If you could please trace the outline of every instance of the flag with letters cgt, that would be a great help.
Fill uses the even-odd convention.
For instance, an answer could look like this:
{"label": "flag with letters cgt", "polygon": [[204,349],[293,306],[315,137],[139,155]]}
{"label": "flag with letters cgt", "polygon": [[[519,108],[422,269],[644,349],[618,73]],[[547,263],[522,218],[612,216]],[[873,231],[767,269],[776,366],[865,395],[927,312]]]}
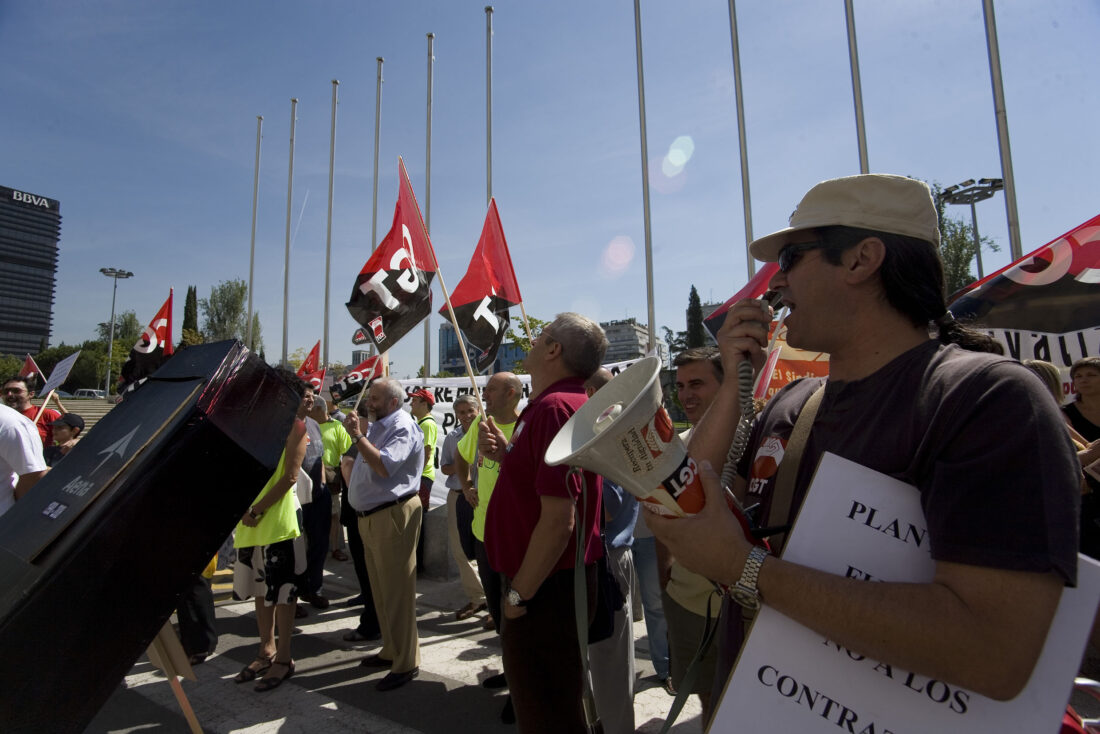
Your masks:
{"label": "flag with letters cgt", "polygon": [[[496,204],[493,198],[490,203],[480,238],[466,273],[450,297],[457,324],[468,342],[481,350],[477,363],[477,372],[483,371],[492,364],[509,326],[509,307],[517,305],[522,301]],[[440,308],[440,314],[447,318],[447,307]]]}
{"label": "flag with letters cgt", "polygon": [[949,308],[957,320],[970,322],[972,326],[988,332],[1006,348],[1006,355],[1018,360],[1037,359],[1055,363],[1068,383],[1068,369],[1078,358],[1100,354],[1100,214],[1027,255],[968,287],[954,296]]}
{"label": "flag with letters cgt", "polygon": [[128,358],[120,370],[120,380],[127,384],[133,383],[154,373],[173,353],[172,336],[172,288],[169,297],[142,333],[132,348]]}
{"label": "flag with letters cgt", "polygon": [[399,158],[399,193],[391,229],[368,260],[357,277],[350,299],[346,305],[353,318],[363,327],[367,335],[381,353],[386,351],[431,312],[431,283],[436,271],[436,259],[403,163]]}

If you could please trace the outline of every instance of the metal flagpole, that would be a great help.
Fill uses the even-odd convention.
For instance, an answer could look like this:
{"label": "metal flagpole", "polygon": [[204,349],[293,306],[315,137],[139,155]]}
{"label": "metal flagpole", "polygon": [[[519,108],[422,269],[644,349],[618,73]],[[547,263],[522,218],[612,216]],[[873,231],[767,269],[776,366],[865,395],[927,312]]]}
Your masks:
{"label": "metal flagpole", "polygon": [[[425,195],[424,222],[426,231],[430,237],[430,203],[431,181],[431,150],[433,75],[434,57],[433,53],[434,39],[434,33],[427,33],[428,45],[427,102],[426,136]],[[430,335],[431,313],[425,318],[424,333],[424,366],[423,383],[426,387],[430,369]]]}
{"label": "metal flagpole", "polygon": [[248,291],[248,312],[246,332],[247,347],[253,350],[253,297],[255,244],[258,201],[258,182],[260,166],[260,160],[263,116],[258,114],[257,119],[256,146],[254,176],[251,230],[250,259]]}
{"label": "metal flagpole", "polygon": [[285,248],[284,277],[284,298],[281,365],[286,366],[288,362],[288,313],[289,283],[292,205],[292,190],[295,134],[297,98],[291,98],[291,116],[289,158],[287,206]]}
{"label": "metal flagpole", "polygon": [[992,0],[983,0],[986,33],[999,145],[1011,254],[1014,261],[1023,257],[1022,251],[1017,207],[1005,102],[1000,65],[998,41]]}
{"label": "metal flagpole", "polygon": [[655,346],[655,318],[650,213],[647,142],[644,88],[641,24],[639,0],[634,0],[639,111],[643,197],[644,228],[646,263],[648,322],[648,343],[647,350],[653,350]]}
{"label": "metal flagpole", "polygon": [[326,241],[325,281],[324,294],[324,311],[322,365],[323,369],[327,369],[329,362],[329,336],[330,278],[333,197],[334,185],[334,160],[336,133],[338,80],[332,79],[332,101],[330,143],[330,162]]}
{"label": "metal flagpole", "polygon": [[748,161],[742,83],[739,56],[739,45],[735,7],[735,0],[728,0],[729,11],[731,42],[739,139],[745,234],[746,259],[749,279],[755,275],[755,261],[747,249],[753,238]]}
{"label": "metal flagpole", "polygon": [[860,173],[865,174],[869,173],[867,148],[859,67],[853,4],[852,0],[845,0],[845,7],[850,58],[852,82],[860,163]]}
{"label": "metal flagpole", "polygon": [[486,84],[487,94],[486,98],[487,164],[487,205],[492,199],[492,38],[493,34],[492,25],[492,15],[494,10],[493,6],[485,6],[486,20]]}
{"label": "metal flagpole", "polygon": [[[374,142],[373,187],[371,249],[372,254],[377,246],[376,232],[377,228],[378,171],[381,97],[383,79],[382,68],[384,61],[383,57],[377,57],[376,108]],[[388,375],[387,353],[383,353],[382,357],[383,363],[383,374]],[[373,354],[374,346],[372,342],[368,346],[368,353]]]}

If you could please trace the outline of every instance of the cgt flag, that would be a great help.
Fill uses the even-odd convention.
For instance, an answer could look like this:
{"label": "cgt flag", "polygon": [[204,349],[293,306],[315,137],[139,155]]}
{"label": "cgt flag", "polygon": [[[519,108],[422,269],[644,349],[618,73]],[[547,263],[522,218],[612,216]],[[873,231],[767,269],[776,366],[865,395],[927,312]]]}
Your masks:
{"label": "cgt flag", "polygon": [[154,373],[173,353],[172,338],[172,288],[168,298],[138,339],[133,347],[127,360],[120,370],[120,379],[127,384],[134,383]]}
{"label": "cgt flag", "polygon": [[1080,357],[1100,355],[1100,214],[1027,255],[972,285],[954,297],[949,307],[955,318],[987,331],[1006,348],[1006,355],[1021,360],[1034,358],[1054,363],[1068,379],[1068,368]]}
{"label": "cgt flag", "polygon": [[24,363],[18,374],[19,377],[33,377],[36,381],[40,379],[45,379],[44,375],[36,363],[32,356],[28,353],[25,357]]}
{"label": "cgt flag", "polygon": [[380,355],[375,355],[365,360],[341,378],[333,383],[330,392],[334,401],[340,402],[350,397],[355,397],[373,379],[381,376],[383,363]]}
{"label": "cgt flag", "polygon": [[392,227],[358,275],[347,308],[354,319],[361,325],[380,352],[386,351],[431,312],[431,281],[435,274],[436,259],[403,163],[399,158],[400,187]]}
{"label": "cgt flag", "polygon": [[[483,351],[477,360],[477,371],[482,372],[492,364],[509,325],[509,307],[518,305],[522,300],[495,202],[492,198],[480,238],[466,273],[451,295],[451,302],[457,323],[469,343]],[[445,305],[439,312],[447,317]]]}
{"label": "cgt flag", "polygon": [[313,387],[315,392],[320,390],[324,383],[326,369],[318,366],[320,358],[320,340],[318,340],[305,359],[297,372],[297,376]]}

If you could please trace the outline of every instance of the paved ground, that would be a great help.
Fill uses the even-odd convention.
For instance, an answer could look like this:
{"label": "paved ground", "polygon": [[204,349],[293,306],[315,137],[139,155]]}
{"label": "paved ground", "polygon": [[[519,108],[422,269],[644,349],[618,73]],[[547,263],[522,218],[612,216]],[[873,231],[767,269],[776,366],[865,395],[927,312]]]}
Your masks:
{"label": "paved ground", "polygon": [[[377,642],[363,646],[346,644],[341,637],[357,621],[357,611],[339,603],[358,592],[351,563],[329,560],[325,591],[335,602],[323,612],[309,608],[309,618],[301,619],[292,645],[298,672],[275,692],[255,693],[250,685],[235,685],[230,678],[252,659],[257,641],[252,603],[219,602],[217,613],[220,638],[216,654],[195,669],[198,681],[182,680],[182,686],[205,732],[292,733],[299,732],[409,734],[420,732],[516,732],[515,727],[502,724],[499,718],[505,694],[480,687],[481,680],[502,670],[497,634],[483,630],[481,617],[457,622],[452,611],[464,603],[457,580],[444,582],[421,579],[418,585],[418,623],[422,660],[420,677],[402,688],[385,693],[376,692],[373,684],[387,672],[359,668],[360,658],[377,651]],[[164,675],[142,657],[90,725],[86,732],[187,733],[189,729]],[[640,674],[635,702],[636,724],[641,732],[657,733],[673,699],[657,686],[647,652],[644,622],[635,624],[637,666]],[[672,731],[678,734],[701,732],[698,701],[692,697]]]}

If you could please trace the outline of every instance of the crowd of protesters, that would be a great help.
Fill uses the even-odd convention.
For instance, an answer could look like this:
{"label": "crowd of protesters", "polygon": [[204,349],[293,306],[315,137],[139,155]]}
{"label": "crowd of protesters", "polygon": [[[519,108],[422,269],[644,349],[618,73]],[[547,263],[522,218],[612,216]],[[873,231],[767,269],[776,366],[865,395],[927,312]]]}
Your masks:
{"label": "crowd of protesters", "polygon": [[[1030,676],[1063,587],[1075,584],[1077,548],[1097,556],[1100,541],[1100,357],[1086,357],[1071,366],[1072,398],[1066,404],[1060,376],[1051,366],[1005,359],[991,338],[956,323],[945,303],[936,211],[926,184],[902,177],[867,175],[822,182],[805,195],[786,228],[751,243],[752,255],[780,266],[770,285],[789,309],[787,343],[830,354],[830,377],[795,381],[779,392],[757,416],[741,416],[739,364],[762,368],[772,310],[760,300],[745,300],[731,307],[714,347],[685,351],[675,361],[678,398],[692,428],[682,436],[702,468],[707,504],[694,517],[669,519],[645,511],[610,478],[545,463],[546,448],[565,423],[612,376],[601,368],[608,342],[599,324],[577,313],[561,313],[536,336],[523,365],[531,380],[530,399],[521,411],[519,380],[509,372],[492,375],[484,390],[485,415],[471,397],[455,402],[456,428],[442,438],[440,471],[447,477],[450,548],[459,566],[465,604],[454,612],[459,621],[485,612],[484,627],[499,632],[504,670],[482,684],[510,691],[501,719],[525,732],[583,732],[597,714],[607,732],[633,732],[635,606],[644,611],[654,669],[668,693],[698,694],[709,722],[745,636],[746,614],[766,604],[849,649],[1001,700],[1016,696]],[[296,672],[290,641],[301,601],[324,610],[323,563],[343,550],[343,525],[361,589],[362,616],[345,641],[381,645],[359,665],[387,671],[374,685],[381,693],[404,686],[420,674],[415,594],[417,566],[438,433],[430,390],[407,392],[391,377],[373,380],[357,410],[338,420],[306,384],[286,376],[302,400],[277,468],[241,517],[235,532],[234,590],[239,599],[254,598],[259,644],[255,658],[233,678],[262,692],[276,689]],[[861,583],[782,560],[780,536],[765,544],[748,535],[726,503],[716,476],[741,420],[754,422],[749,442],[729,488],[742,505],[757,504],[758,516],[788,527],[798,513],[819,456],[826,450],[917,485],[928,524],[936,578],[924,584]],[[31,393],[24,380],[5,383],[0,445],[12,479],[0,513],[72,448],[84,424],[79,416],[57,414],[45,432],[19,413]],[[794,457],[790,473],[776,471],[778,444]],[[712,649],[700,649],[700,638],[716,622],[720,633]],[[208,638],[191,658],[200,663],[214,648]],[[755,461],[765,446],[775,462]],[[1011,436],[988,429],[1010,424]],[[988,531],[972,532],[979,517]]]}

